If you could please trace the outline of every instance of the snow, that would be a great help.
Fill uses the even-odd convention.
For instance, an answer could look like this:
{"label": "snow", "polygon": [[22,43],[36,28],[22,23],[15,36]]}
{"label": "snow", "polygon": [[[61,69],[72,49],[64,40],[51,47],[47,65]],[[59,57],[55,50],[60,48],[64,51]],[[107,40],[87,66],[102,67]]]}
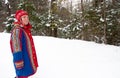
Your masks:
{"label": "snow", "polygon": [[8,2],[8,0],[5,0],[5,4],[9,3]]}
{"label": "snow", "polygon": [[102,18],[99,19],[101,20],[99,21],[104,22],[104,19]]}
{"label": "snow", "polygon": [[47,27],[51,26],[49,25],[51,24],[46,24]]}
{"label": "snow", "polygon": [[[73,40],[56,38],[52,37],[38,36],[33,36],[35,44],[37,54],[38,58],[39,66],[38,70],[36,74],[30,77],[31,78],[120,78],[120,47],[114,46],[113,45],[97,44],[93,42],[89,42],[80,40]],[[9,33],[0,33],[0,52],[1,50],[0,59],[0,63],[1,61],[0,68],[0,72],[1,70],[0,77],[3,78],[14,78],[15,74],[15,73],[12,61],[12,56],[9,43],[10,35]]]}

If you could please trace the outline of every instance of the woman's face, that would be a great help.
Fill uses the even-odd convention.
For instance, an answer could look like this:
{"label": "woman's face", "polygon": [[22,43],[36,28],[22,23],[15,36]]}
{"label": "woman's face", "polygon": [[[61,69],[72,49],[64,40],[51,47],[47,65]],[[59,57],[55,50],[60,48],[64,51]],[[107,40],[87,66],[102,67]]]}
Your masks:
{"label": "woman's face", "polygon": [[28,15],[25,15],[21,16],[21,21],[23,25],[27,25],[29,23],[29,19]]}

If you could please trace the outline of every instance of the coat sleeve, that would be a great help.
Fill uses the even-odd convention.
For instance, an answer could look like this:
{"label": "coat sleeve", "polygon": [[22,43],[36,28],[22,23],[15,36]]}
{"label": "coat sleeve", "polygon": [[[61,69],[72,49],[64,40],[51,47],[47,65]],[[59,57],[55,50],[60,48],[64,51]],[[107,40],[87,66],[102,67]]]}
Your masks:
{"label": "coat sleeve", "polygon": [[17,69],[19,69],[23,68],[24,64],[23,58],[22,45],[21,39],[22,37],[22,31],[19,29],[14,29],[11,36],[11,44],[13,56],[13,60],[15,65]]}

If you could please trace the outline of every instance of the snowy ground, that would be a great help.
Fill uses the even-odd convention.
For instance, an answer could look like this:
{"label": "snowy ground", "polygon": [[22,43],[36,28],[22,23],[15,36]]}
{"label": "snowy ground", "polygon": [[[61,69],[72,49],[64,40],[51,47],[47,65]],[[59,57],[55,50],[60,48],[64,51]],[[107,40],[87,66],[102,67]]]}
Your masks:
{"label": "snowy ground", "polygon": [[[39,67],[37,73],[33,76],[29,78],[120,78],[120,47],[113,46],[111,45],[97,44],[93,42],[90,42],[78,40],[74,40],[62,39],[50,37],[34,36],[34,40],[38,58],[39,63]],[[10,35],[11,34],[4,33],[0,33],[0,78],[14,78],[15,74],[15,73],[12,61],[12,56],[9,43]]]}

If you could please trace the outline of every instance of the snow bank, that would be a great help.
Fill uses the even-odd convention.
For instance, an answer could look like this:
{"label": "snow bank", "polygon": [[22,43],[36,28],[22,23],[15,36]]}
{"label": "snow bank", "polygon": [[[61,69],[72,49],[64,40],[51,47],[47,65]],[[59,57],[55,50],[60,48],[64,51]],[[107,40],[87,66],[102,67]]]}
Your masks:
{"label": "snow bank", "polygon": [[[33,76],[29,78],[120,78],[120,47],[112,46],[113,45],[97,44],[93,42],[90,42],[78,40],[72,40],[55,38],[51,37],[35,36],[34,35],[34,40],[38,58],[39,63],[39,67],[37,73]],[[1,66],[0,64],[0,69],[1,73],[0,74],[0,78],[14,78],[15,74],[15,73],[12,61],[12,56],[10,48],[9,40],[10,38],[10,34],[6,33],[0,33],[0,52],[1,50],[0,58]]]}

